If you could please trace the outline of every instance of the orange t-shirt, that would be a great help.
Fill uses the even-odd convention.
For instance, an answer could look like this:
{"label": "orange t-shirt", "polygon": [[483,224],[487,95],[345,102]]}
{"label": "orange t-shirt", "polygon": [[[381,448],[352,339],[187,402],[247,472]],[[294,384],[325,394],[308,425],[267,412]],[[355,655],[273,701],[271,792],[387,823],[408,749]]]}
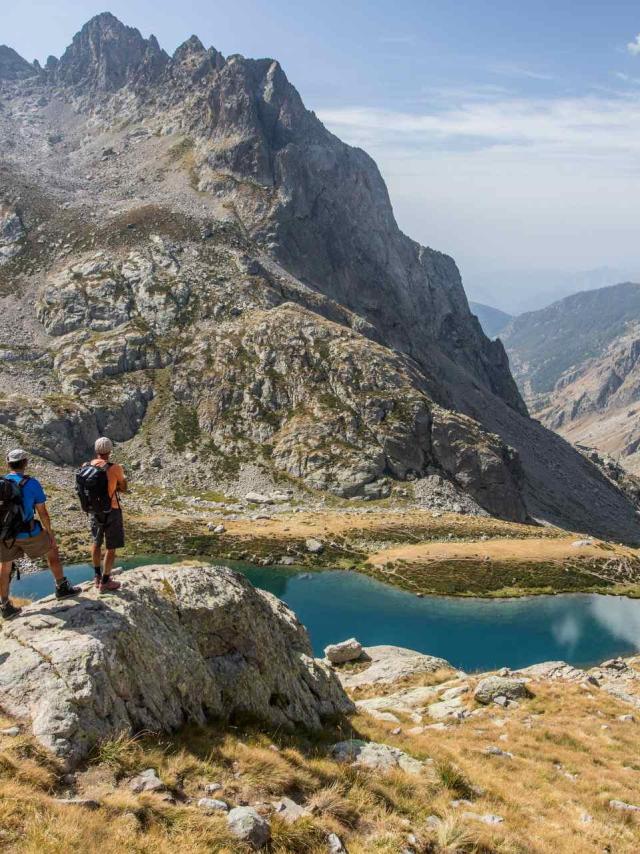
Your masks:
{"label": "orange t-shirt", "polygon": [[[116,463],[112,463],[107,467],[108,491],[111,498],[111,505],[112,509],[116,509],[120,507],[117,495],[118,489],[124,485],[125,479],[124,471],[121,465]],[[91,461],[91,465],[98,466],[104,466],[108,464],[103,460],[98,458]]]}

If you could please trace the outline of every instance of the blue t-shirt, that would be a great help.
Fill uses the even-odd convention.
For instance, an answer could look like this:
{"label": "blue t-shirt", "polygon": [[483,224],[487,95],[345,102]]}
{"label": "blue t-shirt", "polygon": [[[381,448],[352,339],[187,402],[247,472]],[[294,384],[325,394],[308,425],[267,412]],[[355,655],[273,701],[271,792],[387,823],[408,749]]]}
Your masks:
{"label": "blue t-shirt", "polygon": [[[35,478],[29,477],[27,481],[22,488],[23,508],[25,519],[28,522],[34,518],[35,510],[35,505],[45,503],[47,499],[43,489],[39,481]],[[37,535],[42,529],[40,523],[36,520],[32,531],[18,534],[16,539],[22,539]],[[13,472],[4,476],[8,479],[18,482],[25,476],[18,473]]]}

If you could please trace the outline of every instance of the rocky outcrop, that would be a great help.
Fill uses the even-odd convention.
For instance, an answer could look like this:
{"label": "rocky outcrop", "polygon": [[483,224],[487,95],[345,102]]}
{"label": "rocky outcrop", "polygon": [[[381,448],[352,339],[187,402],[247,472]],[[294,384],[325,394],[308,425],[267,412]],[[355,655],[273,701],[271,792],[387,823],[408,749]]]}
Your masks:
{"label": "rocky outcrop", "polygon": [[42,600],[24,610],[23,616],[6,628],[0,637],[0,703],[4,712],[26,723],[40,742],[70,767],[82,759],[98,741],[141,730],[170,731],[189,721],[203,722],[208,718],[252,717],[273,726],[319,728],[322,718],[350,711],[352,706],[332,672],[313,657],[306,632],[288,607],[271,595],[254,589],[242,576],[228,569],[208,566],[149,566],[125,576],[120,594],[99,600],[90,588],[73,601]]}
{"label": "rocky outcrop", "polygon": [[19,254],[22,248],[21,242],[25,236],[25,231],[19,215],[13,208],[0,204],[0,265]]}
{"label": "rocky outcrop", "polygon": [[398,681],[424,673],[432,673],[442,670],[451,670],[453,665],[441,658],[423,654],[403,648],[389,645],[379,645],[362,648],[363,661],[367,665],[356,671],[339,671],[339,677],[341,682],[346,689],[352,690],[360,687],[378,685],[388,685]]}
{"label": "rocky outcrop", "polygon": [[5,45],[0,45],[0,80],[18,80],[34,76],[36,73],[36,69],[13,49]]}

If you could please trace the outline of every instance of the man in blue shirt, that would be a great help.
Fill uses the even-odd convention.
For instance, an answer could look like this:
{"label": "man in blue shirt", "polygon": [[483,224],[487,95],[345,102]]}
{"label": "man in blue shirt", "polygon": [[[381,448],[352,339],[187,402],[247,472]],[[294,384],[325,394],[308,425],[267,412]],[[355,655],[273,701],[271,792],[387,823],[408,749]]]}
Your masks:
{"label": "man in blue shirt", "polygon": [[25,474],[28,462],[27,452],[21,449],[14,449],[7,454],[7,461],[10,471],[5,478],[21,485],[22,504],[24,523],[24,530],[16,534],[15,539],[8,541],[0,541],[0,616],[6,620],[18,615],[21,609],[14,606],[9,599],[9,591],[12,563],[23,556],[35,559],[45,556],[56,581],[55,593],[57,599],[62,599],[80,593],[80,588],[71,586],[64,574],[46,503],[46,496],[39,481]]}

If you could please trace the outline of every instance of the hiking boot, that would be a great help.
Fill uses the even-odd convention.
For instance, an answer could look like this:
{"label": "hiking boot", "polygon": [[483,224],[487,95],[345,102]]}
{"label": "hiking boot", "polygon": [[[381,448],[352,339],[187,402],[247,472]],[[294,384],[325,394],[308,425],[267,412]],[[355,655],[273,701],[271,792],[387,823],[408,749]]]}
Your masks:
{"label": "hiking boot", "polygon": [[108,576],[102,580],[99,587],[99,592],[101,593],[114,592],[120,589],[121,583],[114,580],[109,576]]}
{"label": "hiking boot", "polygon": [[102,581],[102,577],[103,576],[96,574],[94,580],[95,588],[99,590]]}
{"label": "hiking boot", "polygon": [[0,604],[0,615],[4,621],[9,620],[15,617],[20,614],[22,609],[13,605],[10,601],[5,602],[7,603]]}
{"label": "hiking boot", "polygon": [[55,594],[56,599],[62,599],[77,595],[81,592],[81,588],[72,586],[65,577],[60,583],[56,585]]}

